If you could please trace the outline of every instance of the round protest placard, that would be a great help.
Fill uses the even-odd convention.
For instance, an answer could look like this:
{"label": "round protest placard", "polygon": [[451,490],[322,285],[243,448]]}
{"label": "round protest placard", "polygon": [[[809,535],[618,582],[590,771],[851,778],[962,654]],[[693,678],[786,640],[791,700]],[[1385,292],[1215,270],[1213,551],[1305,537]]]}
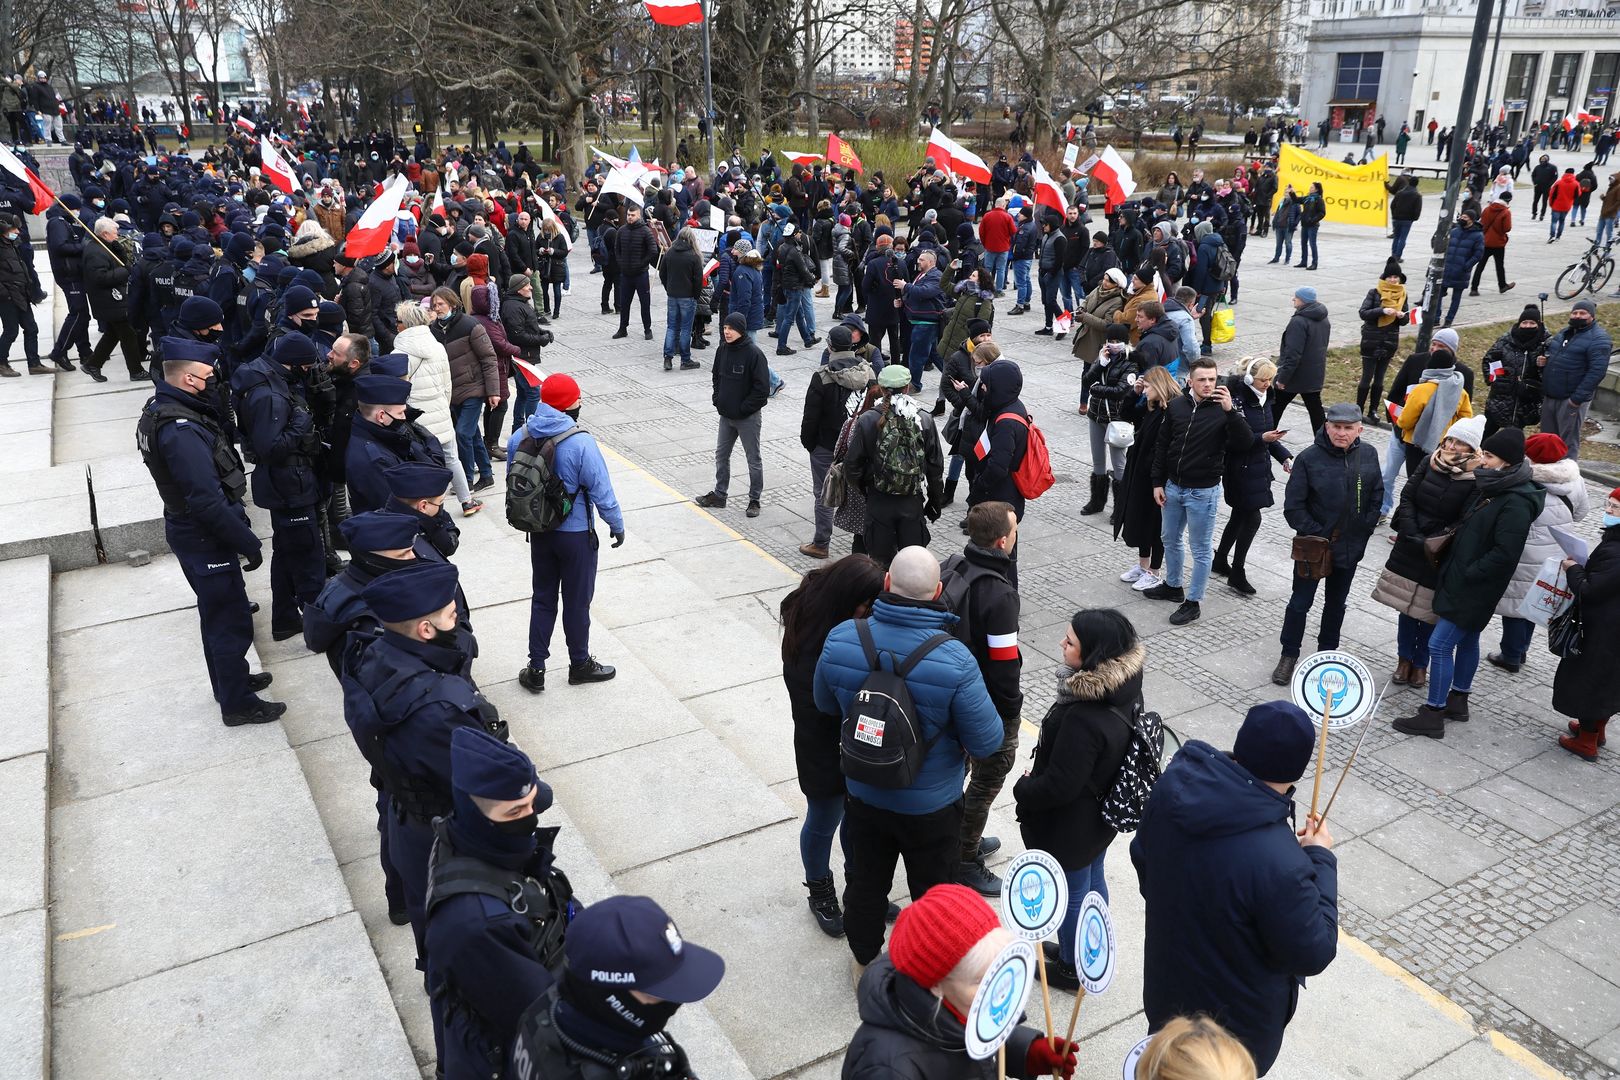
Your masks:
{"label": "round protest placard", "polygon": [[1291,685],[1291,699],[1311,717],[1314,724],[1320,727],[1324,714],[1330,711],[1329,731],[1348,729],[1366,718],[1376,702],[1377,692],[1371,673],[1359,659],[1340,651],[1323,651],[1304,657],[1297,662]]}
{"label": "round protest placard", "polygon": [[1122,1080],[1136,1080],[1136,1073],[1138,1064],[1153,1037],[1151,1035],[1144,1038],[1132,1048],[1125,1058],[1122,1075]]}
{"label": "round protest placard", "polygon": [[1068,900],[1066,879],[1058,862],[1048,853],[1038,850],[1029,850],[1017,857],[1003,874],[1002,907],[1004,921],[1015,934],[1028,941],[1043,941],[1055,932],[1064,915]]}
{"label": "round protest placard", "polygon": [[965,1047],[970,1058],[981,1060],[994,1056],[1010,1035],[1022,1015],[1035,978],[1035,948],[1027,941],[1020,939],[1012,942],[995,957],[981,980],[967,1015],[965,1027]]}
{"label": "round protest placard", "polygon": [[1115,933],[1107,903],[1099,893],[1092,891],[1084,898],[1077,922],[1074,963],[1081,983],[1088,994],[1099,994],[1105,991],[1111,983],[1116,967],[1116,944]]}

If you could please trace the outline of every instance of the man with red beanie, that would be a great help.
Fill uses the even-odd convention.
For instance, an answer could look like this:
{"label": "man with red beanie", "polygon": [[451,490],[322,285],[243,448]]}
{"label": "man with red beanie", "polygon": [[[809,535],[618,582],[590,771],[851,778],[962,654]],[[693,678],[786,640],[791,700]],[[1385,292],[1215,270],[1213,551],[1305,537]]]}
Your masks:
{"label": "man with red beanie", "polygon": [[559,372],[545,378],[540,389],[540,402],[523,427],[509,438],[507,458],[509,517],[512,493],[511,476],[514,467],[535,468],[537,457],[545,460],[547,470],[559,480],[571,504],[563,520],[545,531],[529,531],[533,589],[529,638],[529,664],[518,673],[518,682],[533,694],[544,690],[545,667],[561,598],[564,632],[570,659],[568,680],[571,685],[612,680],[616,668],[599,663],[589,652],[590,609],[597,571],[599,539],[594,527],[596,512],[607,522],[615,548],[624,543],[625,525],[602,454],[592,435],[577,426],[581,394],[576,380]]}
{"label": "man with red beanie", "polygon": [[[875,960],[857,986],[861,1023],[846,1051],[841,1080],[953,1080],[996,1075],[995,1057],[975,1062],[965,1053],[965,1023],[979,983],[995,956],[1013,940],[993,909],[971,888],[954,884],[937,885],[902,911],[891,935],[888,954]],[[1077,1065],[1075,1045],[1052,1039],[1025,1025],[1014,1027],[1005,1045],[1008,1076],[1034,1078],[1056,1074],[1068,1080]]]}
{"label": "man with red beanie", "polygon": [[1311,761],[1317,734],[1309,717],[1292,702],[1276,701],[1250,707],[1229,755],[1197,739],[1186,743],[1154,787],[1129,850],[1146,904],[1143,1004],[1152,1033],[1179,1016],[1207,1013],[1244,1044],[1264,1077],[1279,1054],[1286,1024],[1294,1014],[1302,978],[1322,973],[1335,957],[1338,931],[1336,861],[1329,832],[1311,820],[1296,837],[1292,791]]}

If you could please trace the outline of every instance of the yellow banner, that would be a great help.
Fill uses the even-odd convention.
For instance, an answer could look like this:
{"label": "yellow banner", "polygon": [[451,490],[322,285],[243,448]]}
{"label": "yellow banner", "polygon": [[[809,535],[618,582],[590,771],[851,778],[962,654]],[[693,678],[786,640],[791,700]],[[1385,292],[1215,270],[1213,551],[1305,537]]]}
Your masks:
{"label": "yellow banner", "polygon": [[1278,202],[1289,184],[1302,199],[1314,182],[1322,183],[1326,209],[1326,221],[1383,228],[1386,224],[1386,210],[1388,167],[1387,154],[1365,165],[1348,165],[1321,157],[1286,143],[1281,146],[1278,169]]}

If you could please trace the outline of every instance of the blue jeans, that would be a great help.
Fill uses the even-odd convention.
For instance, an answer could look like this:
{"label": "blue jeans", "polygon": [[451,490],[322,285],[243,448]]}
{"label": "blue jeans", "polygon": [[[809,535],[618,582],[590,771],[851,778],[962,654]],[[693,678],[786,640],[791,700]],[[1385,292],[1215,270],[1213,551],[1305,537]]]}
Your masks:
{"label": "blue jeans", "polygon": [[1273,263],[1279,260],[1292,263],[1294,229],[1290,229],[1274,228],[1275,246]]}
{"label": "blue jeans", "polygon": [[964,466],[964,458],[959,454],[952,453],[949,458],[949,464],[946,479],[948,483],[953,483],[958,481]]}
{"label": "blue jeans", "polygon": [[1319,225],[1302,225],[1300,234],[1301,244],[1301,262],[1312,267],[1317,266],[1318,258],[1317,240]]}
{"label": "blue jeans", "polygon": [[1433,629],[1432,625],[1403,613],[1398,615],[1397,632],[1397,655],[1399,659],[1408,661],[1419,670],[1426,670],[1429,662],[1428,646]]}
{"label": "blue jeans", "polygon": [[1085,896],[1092,891],[1098,892],[1106,903],[1110,897],[1104,874],[1106,848],[1090,865],[1077,870],[1064,872],[1068,887],[1068,901],[1066,911],[1058,929],[1058,942],[1061,956],[1066,963],[1073,963],[1078,918]]}
{"label": "blue jeans", "polygon": [[1468,284],[1465,282],[1461,284],[1442,284],[1441,289],[1441,299],[1444,303],[1445,294],[1450,291],[1451,297],[1449,307],[1444,317],[1444,323],[1448,325],[1453,321],[1459,309],[1464,294],[1468,289]]}
{"label": "blue jeans", "polygon": [[1082,284],[1080,271],[1078,267],[1061,271],[1060,282],[1064,309],[1072,312],[1078,307],[1085,295]]}
{"label": "blue jeans", "polygon": [[491,461],[483,439],[482,415],[485,402],[483,398],[471,398],[454,407],[454,424],[459,457],[465,469],[487,477],[493,477]]}
{"label": "blue jeans", "polygon": [[691,361],[690,349],[693,323],[696,310],[696,300],[692,298],[671,298],[667,299],[666,324],[662,355],[669,360],[678,350],[683,364]]}
{"label": "blue jeans", "polygon": [[935,364],[934,349],[939,333],[939,324],[934,322],[913,322],[911,329],[911,334],[908,346],[908,361],[911,373],[912,386],[914,390],[921,390],[923,370],[930,364]]}
{"label": "blue jeans", "polygon": [[1396,434],[1392,433],[1385,455],[1382,474],[1384,491],[1381,515],[1386,516],[1390,513],[1396,502],[1396,487],[1399,476],[1404,472],[1406,459],[1405,444]]}
{"label": "blue jeans", "polygon": [[783,303],[778,310],[775,335],[778,340],[778,348],[786,348],[793,329],[797,326],[805,346],[809,347],[814,336],[814,326],[811,293],[809,288],[785,290]]}
{"label": "blue jeans", "polygon": [[1030,303],[1032,295],[1030,271],[1032,260],[1028,259],[1020,259],[1011,261],[1016,290],[1015,299],[1017,305],[1028,307]]}
{"label": "blue jeans", "polygon": [[514,379],[515,389],[515,401],[512,413],[513,425],[511,431],[515,432],[522,428],[527,419],[533,414],[539,401],[539,388],[529,384],[520,374]]}
{"label": "blue jeans", "polygon": [[847,840],[840,827],[844,816],[844,795],[808,799],[805,819],[802,825],[799,839],[801,860],[806,882],[816,881],[831,875],[830,860],[831,845],[835,831],[839,834],[847,866],[848,860]]}
{"label": "blue jeans", "polygon": [[1560,238],[1563,233],[1568,213],[1567,211],[1551,211],[1549,233],[1550,239]]}
{"label": "blue jeans", "polygon": [[1594,243],[1600,246],[1606,242],[1612,240],[1614,236],[1616,219],[1614,215],[1599,219],[1594,237]]}
{"label": "blue jeans", "polygon": [[1009,266],[1010,250],[997,253],[986,252],[981,263],[982,268],[992,272],[995,292],[1000,292],[1004,290]]}
{"label": "blue jeans", "polygon": [[1468,631],[1441,617],[1432,630],[1429,644],[1430,660],[1430,675],[1427,704],[1434,708],[1444,707],[1450,689],[1467,694],[1471,689],[1472,681],[1478,667],[1480,631]]}
{"label": "blue jeans", "polygon": [[1221,488],[1219,484],[1201,488],[1184,488],[1170,481],[1165,487],[1166,501],[1161,511],[1162,519],[1161,537],[1165,548],[1164,581],[1172,587],[1181,587],[1184,555],[1181,533],[1186,529],[1191,550],[1192,565],[1190,582],[1186,590],[1186,600],[1200,602],[1205,594],[1211,569],[1213,535]]}
{"label": "blue jeans", "polygon": [[834,307],[835,312],[842,314],[853,310],[854,287],[852,282],[837,286]]}
{"label": "blue jeans", "polygon": [[1523,663],[1527,657],[1528,649],[1534,636],[1535,624],[1531,620],[1504,615],[1500,649],[1503,658],[1515,663]]}
{"label": "blue jeans", "polygon": [[1411,220],[1393,221],[1393,231],[1392,256],[1398,259],[1403,256],[1408,237],[1413,225]]}

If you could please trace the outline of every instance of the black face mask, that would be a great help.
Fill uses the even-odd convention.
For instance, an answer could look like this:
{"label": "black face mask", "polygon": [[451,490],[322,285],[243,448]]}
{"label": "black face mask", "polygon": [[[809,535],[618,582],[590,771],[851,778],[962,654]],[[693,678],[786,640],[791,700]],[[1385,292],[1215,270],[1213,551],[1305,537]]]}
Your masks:
{"label": "black face mask", "polygon": [[523,817],[491,822],[492,826],[498,831],[505,834],[516,836],[527,836],[533,833],[538,825],[539,813],[531,813]]}
{"label": "black face mask", "polygon": [[612,1031],[633,1037],[648,1038],[662,1031],[680,1007],[679,1003],[664,1001],[646,1004],[631,996],[629,989],[602,987],[585,980],[571,970],[565,970],[562,994],[566,1000],[590,1020]]}
{"label": "black face mask", "polygon": [[434,634],[426,643],[442,648],[450,649],[458,647],[457,633],[454,628],[446,630],[433,625]]}
{"label": "black face mask", "polygon": [[217,393],[220,380],[218,374],[210,374],[205,380],[204,385],[203,394],[212,396]]}
{"label": "black face mask", "polygon": [[200,341],[207,343],[211,343],[218,339],[220,335],[220,331],[209,329],[201,329],[194,332],[195,337]]}
{"label": "black face mask", "polygon": [[1591,321],[1583,320],[1578,320],[1571,318],[1568,324],[1570,333],[1578,333],[1584,331],[1592,325]]}
{"label": "black face mask", "polygon": [[577,421],[580,414],[580,407],[576,405],[573,409],[567,410],[564,413],[573,420]]}
{"label": "black face mask", "polygon": [[1510,334],[1516,342],[1527,345],[1532,344],[1539,339],[1541,332],[1540,326],[1532,327],[1515,326]]}

